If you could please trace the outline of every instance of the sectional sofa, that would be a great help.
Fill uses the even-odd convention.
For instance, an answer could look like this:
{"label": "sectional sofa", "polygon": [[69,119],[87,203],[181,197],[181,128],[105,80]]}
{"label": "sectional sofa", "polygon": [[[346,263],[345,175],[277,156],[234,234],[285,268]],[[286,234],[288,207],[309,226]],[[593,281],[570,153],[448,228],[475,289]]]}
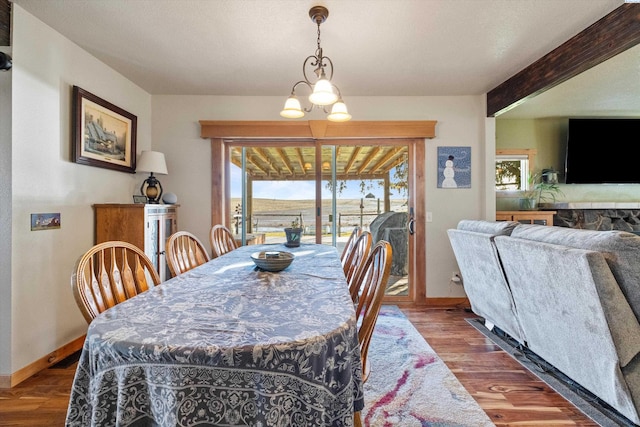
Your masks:
{"label": "sectional sofa", "polygon": [[640,424],[640,237],[624,231],[599,231],[495,221],[462,220],[456,228],[447,231],[473,311],[483,318],[488,329],[498,328],[612,407],[635,424]]}

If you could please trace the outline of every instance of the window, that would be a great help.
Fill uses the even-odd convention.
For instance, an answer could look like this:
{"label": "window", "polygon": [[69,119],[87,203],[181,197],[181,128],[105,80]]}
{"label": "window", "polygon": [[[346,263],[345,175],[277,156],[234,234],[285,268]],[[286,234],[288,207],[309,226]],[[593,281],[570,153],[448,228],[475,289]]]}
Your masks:
{"label": "window", "polygon": [[508,150],[497,150],[496,154],[495,185],[496,191],[515,191],[528,189],[528,178],[530,171],[534,170],[534,162],[536,150],[530,149],[510,149]]}

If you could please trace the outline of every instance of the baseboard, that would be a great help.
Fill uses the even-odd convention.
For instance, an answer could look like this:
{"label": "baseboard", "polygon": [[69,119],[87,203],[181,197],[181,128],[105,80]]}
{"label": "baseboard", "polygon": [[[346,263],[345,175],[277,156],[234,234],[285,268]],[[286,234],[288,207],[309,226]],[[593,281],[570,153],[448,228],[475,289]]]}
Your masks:
{"label": "baseboard", "polygon": [[54,365],[82,348],[86,336],[83,335],[52,352],[17,371],[9,375],[0,376],[0,388],[4,389],[13,387],[41,371]]}
{"label": "baseboard", "polygon": [[456,298],[426,298],[425,303],[426,307],[469,307],[470,304],[468,298],[464,297],[460,297]]}
{"label": "baseboard", "polygon": [[443,298],[427,298],[419,301],[401,300],[397,300],[385,297],[384,304],[395,305],[402,307],[418,307],[427,308],[431,307],[442,308],[469,308],[470,304],[468,298],[464,297],[459,297],[453,298],[449,297]]}

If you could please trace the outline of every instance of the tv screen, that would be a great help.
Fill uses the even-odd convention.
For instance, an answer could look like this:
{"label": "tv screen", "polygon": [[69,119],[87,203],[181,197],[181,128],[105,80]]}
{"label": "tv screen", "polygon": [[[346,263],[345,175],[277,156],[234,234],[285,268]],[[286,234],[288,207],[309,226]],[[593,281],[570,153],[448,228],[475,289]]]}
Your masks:
{"label": "tv screen", "polygon": [[605,183],[618,184],[640,183],[640,163],[635,156],[640,140],[640,119],[569,119],[565,172],[565,183],[570,184],[601,184]]}

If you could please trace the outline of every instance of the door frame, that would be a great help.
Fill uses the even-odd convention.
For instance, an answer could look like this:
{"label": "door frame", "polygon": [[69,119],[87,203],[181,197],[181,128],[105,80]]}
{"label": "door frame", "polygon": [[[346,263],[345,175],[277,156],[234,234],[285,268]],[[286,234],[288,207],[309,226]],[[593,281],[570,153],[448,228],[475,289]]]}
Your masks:
{"label": "door frame", "polygon": [[416,229],[409,241],[409,251],[413,253],[409,267],[410,283],[409,298],[401,296],[385,296],[385,301],[399,303],[426,304],[426,244],[425,227],[426,223],[425,184],[425,140],[435,138],[436,121],[351,121],[343,123],[335,123],[324,120],[318,121],[220,121],[200,120],[201,137],[211,140],[212,159],[211,188],[211,224],[221,223],[230,226],[230,168],[227,158],[227,142],[242,140],[260,141],[266,143],[282,142],[287,140],[299,142],[320,140],[320,144],[325,143],[330,144],[332,140],[343,140],[347,139],[360,140],[395,140],[402,139],[408,142],[412,163],[410,167],[409,186],[414,189],[409,194],[409,207],[414,206]]}

